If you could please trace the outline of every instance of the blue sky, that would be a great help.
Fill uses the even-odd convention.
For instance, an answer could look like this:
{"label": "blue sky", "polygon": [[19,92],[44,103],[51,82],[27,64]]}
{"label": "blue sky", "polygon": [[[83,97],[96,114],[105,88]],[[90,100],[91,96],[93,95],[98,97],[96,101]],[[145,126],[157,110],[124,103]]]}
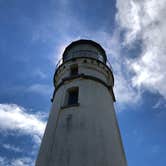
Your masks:
{"label": "blue sky", "polygon": [[164,166],[166,162],[165,156],[166,152],[166,88],[165,84],[166,80],[166,35],[165,31],[166,27],[166,23],[165,19],[166,15],[166,0],[146,0],[142,1],[138,0],[101,0],[76,0],[46,0],[38,0],[34,1],[30,0],[0,0],[0,88],[0,165],[11,166],[34,165],[35,160],[51,106],[50,100],[53,92],[53,76],[57,62],[60,58],[65,47],[73,41],[81,38],[94,40],[100,43],[106,51],[109,61],[112,65],[115,78],[115,86],[114,88],[116,99],[115,107],[128,163],[129,166]]}

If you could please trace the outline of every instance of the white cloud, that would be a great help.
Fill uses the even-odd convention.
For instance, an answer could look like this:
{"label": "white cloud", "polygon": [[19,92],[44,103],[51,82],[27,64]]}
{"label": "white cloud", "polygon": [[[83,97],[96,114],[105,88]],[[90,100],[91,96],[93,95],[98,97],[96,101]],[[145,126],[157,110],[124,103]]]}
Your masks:
{"label": "white cloud", "polygon": [[158,110],[160,109],[158,108],[164,108],[165,109],[166,108],[166,104],[164,99],[162,98],[160,99],[154,104],[152,108]]}
{"label": "white cloud", "polygon": [[21,158],[13,159],[11,162],[11,166],[33,166],[34,165],[34,161],[30,158],[24,157],[25,158]]}
{"label": "white cloud", "polygon": [[20,148],[13,145],[8,144],[4,144],[2,145],[3,147],[4,148],[11,151],[18,152],[22,152],[22,148],[21,150]]}
{"label": "white cloud", "polygon": [[127,73],[129,72],[125,62],[126,60],[126,58],[124,54],[121,54],[122,45],[120,39],[120,33],[118,28],[117,28],[112,35],[108,33],[103,31],[99,31],[94,33],[93,32],[89,32],[89,35],[91,39],[99,43],[105,49],[107,56],[109,62],[113,71],[113,72],[115,79],[115,88],[114,86],[115,92],[116,102],[120,104],[129,104],[137,102],[140,98],[140,94],[139,89],[135,89],[132,85],[130,78],[123,74],[124,69],[122,66],[126,67],[125,68],[125,72]]}
{"label": "white cloud", "polygon": [[26,157],[11,159],[9,159],[5,157],[1,157],[0,155],[0,165],[3,166],[34,166],[34,161],[30,158]]}
{"label": "white cloud", "polygon": [[135,103],[140,99],[140,94],[139,90],[134,89],[130,83],[124,76],[120,75],[119,74],[121,73],[118,73],[118,75],[115,75],[115,95],[117,102],[123,104],[121,103],[126,103],[130,104]]}
{"label": "white cloud", "polygon": [[139,14],[140,10],[140,6],[138,6],[136,1],[130,0],[125,1],[121,0],[117,0],[116,4],[118,11],[117,15],[116,16],[117,21],[118,21],[123,28],[127,31],[126,36],[126,41],[127,43],[132,41],[136,37],[138,32],[140,32],[140,22],[138,14]]}
{"label": "white cloud", "polygon": [[42,121],[38,114],[28,114],[26,110],[22,107],[19,106],[15,104],[0,104],[0,132],[13,132],[17,131],[19,135],[20,134],[24,134],[32,136],[33,139],[34,137],[34,141],[38,139],[35,138],[37,138],[40,140],[43,134],[45,128],[46,122]]}
{"label": "white cloud", "polygon": [[135,44],[134,41],[138,40],[138,39],[142,41],[142,51],[140,55],[137,59],[131,60],[129,64],[132,70],[135,74],[132,79],[133,86],[138,87],[142,86],[148,89],[153,92],[157,92],[166,98],[166,88],[165,84],[166,80],[166,56],[165,58],[166,52],[166,32],[165,34],[166,26],[166,9],[165,11],[166,5],[166,0],[159,0],[161,1],[151,0],[152,1],[146,0],[142,1],[138,0],[128,0],[124,1],[122,0],[118,0],[116,5],[118,10],[116,17],[119,24],[121,28],[126,30],[124,43],[127,47],[129,45],[131,46]]}

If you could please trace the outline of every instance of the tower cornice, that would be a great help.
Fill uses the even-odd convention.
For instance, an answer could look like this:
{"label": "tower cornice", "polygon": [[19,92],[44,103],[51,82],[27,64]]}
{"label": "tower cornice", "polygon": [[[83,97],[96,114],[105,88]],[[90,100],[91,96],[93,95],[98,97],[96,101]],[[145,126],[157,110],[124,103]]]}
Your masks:
{"label": "tower cornice", "polygon": [[57,65],[57,69],[56,67],[53,79],[53,83],[55,86],[54,80],[55,82],[55,78],[57,74],[57,73],[61,67],[62,68],[64,66],[66,66],[64,65],[71,61],[73,61],[73,62],[80,59],[89,59],[95,61],[99,64],[101,64],[105,66],[108,70],[110,72],[113,82],[113,86],[114,84],[114,78],[112,70],[112,69],[111,65],[110,67],[106,64],[102,62],[101,61],[91,57],[87,57],[81,56],[83,57],[76,57],[72,59],[70,59],[66,61],[59,65]]}

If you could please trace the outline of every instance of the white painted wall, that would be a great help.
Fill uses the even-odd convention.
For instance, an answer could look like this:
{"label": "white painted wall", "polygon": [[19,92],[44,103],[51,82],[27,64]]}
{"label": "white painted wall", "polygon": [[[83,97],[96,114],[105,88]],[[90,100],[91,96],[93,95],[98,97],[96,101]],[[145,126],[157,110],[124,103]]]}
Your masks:
{"label": "white painted wall", "polygon": [[[36,166],[127,166],[126,162],[117,122],[113,104],[113,100],[112,95],[106,86],[99,82],[89,79],[78,78],[71,81],[65,82],[56,92],[54,98],[53,103],[48,122],[44,136],[42,142],[36,163]],[[91,60],[87,63],[83,63],[83,59],[79,59],[75,61],[70,61],[64,64],[66,68],[61,67],[55,78],[56,85],[60,84],[62,79],[69,76],[69,71],[70,65],[77,63],[79,68],[79,73],[90,75],[100,79],[109,85],[113,85],[113,79],[111,75],[107,70],[107,68],[103,66],[96,63],[91,64]],[[79,86],[79,101],[80,105],[78,106],[63,108],[65,100],[65,96],[67,89],[75,86]]]}

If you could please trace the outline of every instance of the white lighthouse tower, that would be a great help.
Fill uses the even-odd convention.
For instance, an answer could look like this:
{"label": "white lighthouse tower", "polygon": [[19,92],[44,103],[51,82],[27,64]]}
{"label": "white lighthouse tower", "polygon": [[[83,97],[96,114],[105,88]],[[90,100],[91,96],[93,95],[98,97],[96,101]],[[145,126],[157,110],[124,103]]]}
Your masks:
{"label": "white lighthouse tower", "polygon": [[89,40],[79,40],[70,44],[65,50],[63,54],[62,63],[58,65],[55,71],[54,80],[55,91],[54,92],[52,102],[52,107],[45,132],[36,162],[36,166],[127,166],[120,134],[114,108],[115,97],[113,92],[114,80],[113,74],[111,69],[107,64],[107,58],[104,49],[96,42]]}

